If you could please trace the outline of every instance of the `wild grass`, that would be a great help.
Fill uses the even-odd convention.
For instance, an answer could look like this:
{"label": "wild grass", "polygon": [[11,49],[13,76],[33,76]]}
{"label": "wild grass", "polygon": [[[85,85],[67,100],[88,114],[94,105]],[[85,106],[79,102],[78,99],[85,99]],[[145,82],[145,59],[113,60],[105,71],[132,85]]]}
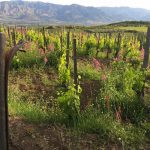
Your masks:
{"label": "wild grass", "polygon": [[[148,134],[146,131],[146,127],[149,127],[143,124],[143,128],[139,127],[137,127],[129,123],[130,124],[123,124],[119,122],[116,121],[111,114],[106,113],[106,114],[101,113],[100,111],[92,107],[91,107],[81,114],[79,118],[79,122],[74,126],[68,126],[68,123],[67,125],[68,129],[70,128],[73,132],[80,135],[88,133],[91,134],[96,134],[99,136],[99,140],[103,143],[115,143],[125,149],[131,148],[131,147],[136,149],[143,145],[146,138],[146,134]],[[31,123],[48,123],[65,125],[67,121],[65,116],[57,106],[57,103],[55,107],[54,107],[47,110],[45,106],[41,104],[37,103],[37,104],[32,103],[16,99],[11,99],[16,97],[17,96],[11,97],[9,95],[9,111],[10,115],[17,116],[19,116],[23,118],[27,121]]]}
{"label": "wild grass", "polygon": [[15,92],[15,94],[10,93],[9,96],[8,106],[9,108],[9,114],[12,116],[19,116],[32,123],[56,123],[59,122],[60,124],[65,117],[65,116],[61,111],[55,102],[51,108],[47,109],[47,103],[42,102],[44,101],[38,102],[38,100],[35,104],[35,102],[26,101],[22,99],[21,98],[21,92],[19,95]]}
{"label": "wild grass", "polygon": [[[92,63],[91,64],[89,59],[89,63],[87,60],[86,62],[78,60],[78,75],[82,76],[81,77],[81,78],[93,80],[100,80],[102,72],[97,70],[96,69]],[[71,70],[73,73],[73,64],[71,64]]]}

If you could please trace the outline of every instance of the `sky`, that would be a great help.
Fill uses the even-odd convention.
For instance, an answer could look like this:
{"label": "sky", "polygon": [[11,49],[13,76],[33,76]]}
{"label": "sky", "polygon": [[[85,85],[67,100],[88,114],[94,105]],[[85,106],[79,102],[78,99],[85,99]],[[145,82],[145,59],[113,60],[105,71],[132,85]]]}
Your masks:
{"label": "sky", "polygon": [[[72,4],[78,4],[86,6],[92,6],[96,7],[105,6],[113,7],[126,6],[136,8],[142,8],[149,9],[150,11],[150,0],[30,0],[33,1],[40,1],[52,3],[57,4],[69,5]],[[0,0],[0,1],[4,1],[5,0]]]}

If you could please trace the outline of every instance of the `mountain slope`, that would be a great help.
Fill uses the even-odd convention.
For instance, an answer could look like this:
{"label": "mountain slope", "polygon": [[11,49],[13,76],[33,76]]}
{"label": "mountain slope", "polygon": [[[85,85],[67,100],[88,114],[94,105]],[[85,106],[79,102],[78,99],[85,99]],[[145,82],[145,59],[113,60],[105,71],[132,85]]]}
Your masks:
{"label": "mountain slope", "polygon": [[49,3],[37,2],[14,1],[13,1],[9,1],[11,2],[0,2],[0,23],[38,23],[43,24],[41,23],[52,24],[82,24],[86,25],[99,24],[110,23],[124,21],[132,21],[130,20],[139,21],[150,21],[150,10],[141,9],[137,8],[119,7],[114,8],[108,7],[86,7],[78,5],[72,4],[74,5],[58,5]]}

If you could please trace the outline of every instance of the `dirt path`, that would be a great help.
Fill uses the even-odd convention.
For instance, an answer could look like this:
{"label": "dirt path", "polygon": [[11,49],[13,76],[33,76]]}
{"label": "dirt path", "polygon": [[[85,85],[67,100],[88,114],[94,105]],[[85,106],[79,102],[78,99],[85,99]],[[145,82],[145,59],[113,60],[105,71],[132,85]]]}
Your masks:
{"label": "dirt path", "polygon": [[9,127],[11,140],[10,141],[10,150],[49,150],[56,149],[54,150],[61,149],[67,149],[63,143],[63,139],[61,137],[61,133],[63,130],[64,129],[60,129],[60,132],[57,128],[57,126],[53,126],[41,124],[34,124],[28,123],[19,118],[12,118],[11,116],[10,121],[10,125]]}
{"label": "dirt path", "polygon": [[115,145],[111,145],[111,147],[108,145],[102,146],[100,141],[99,140],[98,135],[92,134],[80,135],[73,134],[70,130],[65,128],[65,127],[53,125],[37,124],[35,124],[29,123],[20,118],[14,117],[10,117],[9,122],[10,142],[9,146],[11,150],[100,150],[104,148],[105,146],[105,149],[121,150],[122,148]]}

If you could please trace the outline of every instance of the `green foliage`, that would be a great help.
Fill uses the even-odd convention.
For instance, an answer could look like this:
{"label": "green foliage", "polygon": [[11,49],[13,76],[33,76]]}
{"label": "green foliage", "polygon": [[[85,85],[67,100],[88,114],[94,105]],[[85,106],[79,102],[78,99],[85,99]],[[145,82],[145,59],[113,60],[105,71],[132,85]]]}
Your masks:
{"label": "green foliage", "polygon": [[135,148],[139,148],[139,145],[143,144],[143,142],[145,139],[145,130],[132,125],[133,124],[128,124],[124,126],[124,125],[118,122],[114,119],[112,114],[108,113],[102,113],[98,110],[91,106],[82,114],[79,120],[78,128],[82,131],[90,133],[94,133],[99,135],[101,140],[103,140],[106,142],[111,143],[112,141],[116,143],[119,143],[123,149]]}
{"label": "green foliage", "polygon": [[41,57],[38,57],[39,55],[37,51],[33,50],[30,50],[25,53],[20,53],[18,52],[16,56],[14,58],[12,63],[12,67],[16,69],[18,68],[22,68],[22,67],[26,68],[34,66],[36,64],[40,64],[41,62]]}
{"label": "green foliage", "polygon": [[84,54],[90,57],[94,56],[97,42],[95,37],[93,36],[95,35],[91,35],[87,40],[85,43],[85,46],[86,54]]}
{"label": "green foliage", "polygon": [[55,50],[60,50],[61,49],[60,46],[61,45],[59,36],[58,35],[54,38],[53,36],[52,40],[55,46]]}
{"label": "green foliage", "polygon": [[[141,91],[143,87],[145,78],[145,72],[141,70],[141,61],[139,47],[139,42],[136,36],[132,38],[131,34],[124,34],[121,38],[121,43],[118,44],[115,38],[118,33],[114,33],[110,38],[105,34],[101,33],[99,46],[98,43],[98,39],[93,35],[90,36],[83,32],[82,43],[78,33],[70,33],[70,37],[77,35],[77,55],[83,57],[78,59],[78,74],[83,77],[82,84],[86,83],[86,78],[89,82],[94,81],[98,82],[92,86],[91,95],[94,90],[96,90],[101,87],[99,96],[96,100],[89,97],[93,105],[87,106],[85,110],[81,114],[80,109],[80,104],[81,88],[79,84],[77,91],[75,86],[71,77],[73,65],[69,63],[69,68],[66,67],[66,31],[62,32],[62,44],[63,48],[61,51],[60,38],[60,33],[52,31],[51,33],[45,32],[45,38],[49,48],[45,49],[43,35],[40,30],[37,32],[33,29],[28,29],[27,33],[24,34],[23,38],[31,43],[26,48],[26,53],[17,53],[13,60],[12,67],[19,70],[14,70],[11,72],[22,72],[17,82],[18,88],[16,92],[13,87],[9,95],[9,111],[11,115],[17,115],[25,118],[31,122],[44,122],[59,123],[69,125],[74,125],[74,130],[78,129],[87,133],[96,133],[104,143],[108,141],[111,145],[111,142],[121,145],[123,149],[128,149],[133,146],[133,148],[138,149],[137,145],[140,146],[145,139],[145,136],[149,137],[149,122],[145,119],[148,115],[147,108],[141,101]],[[111,53],[109,56],[109,60],[103,60],[94,69],[90,59],[86,59],[85,56],[92,57],[96,55],[96,52],[100,52],[97,57],[105,58],[106,52]],[[118,58],[112,63],[111,57],[115,55],[116,50],[119,51]],[[16,42],[18,42],[22,37],[21,33],[16,31]],[[70,40],[70,57],[72,54],[72,40]],[[58,69],[58,73],[55,68],[53,73],[49,70],[52,66]],[[54,94],[56,99],[51,99],[50,94]],[[9,47],[12,43],[12,37],[9,41]],[[28,81],[22,84],[22,78]],[[38,86],[34,83],[38,77]],[[120,116],[120,120],[116,118],[118,112]],[[149,89],[149,85],[147,82],[145,88]],[[2,27],[0,30],[7,32]],[[59,91],[57,97],[55,91]],[[22,94],[19,88],[24,91]],[[45,70],[48,74],[43,74]],[[30,77],[35,74],[34,78]],[[34,95],[39,95],[36,97],[32,96]],[[145,37],[142,41],[145,42]],[[34,93],[35,91],[40,94]],[[54,72],[54,77],[52,76]],[[100,83],[97,87],[96,85]]]}
{"label": "green foliage", "polygon": [[[23,68],[30,68],[36,65],[37,66],[52,66],[56,68],[58,68],[59,60],[62,52],[55,50],[51,52],[46,51],[46,53],[42,54],[41,55],[41,50],[37,50],[37,48],[35,44],[34,43],[30,43],[29,45],[29,49],[24,53],[22,53],[18,52],[14,58],[13,57],[12,68],[16,69]],[[48,61],[49,62],[44,62],[44,58],[46,57]],[[42,50],[43,52],[43,49]]]}
{"label": "green foliage", "polygon": [[86,62],[87,63],[82,62],[78,62],[78,67],[79,65],[78,70],[78,74],[82,76],[82,78],[87,79],[95,80],[99,80],[102,73],[101,72],[96,70],[90,63]]}
{"label": "green foliage", "polygon": [[123,58],[128,60],[134,65],[139,65],[140,63],[140,55],[141,53],[139,49],[140,45],[140,43],[138,42],[134,43],[134,41],[130,41],[132,42],[127,42],[126,45],[127,45],[125,49],[124,47],[123,56]]}
{"label": "green foliage", "polygon": [[59,76],[59,80],[60,84],[61,84],[64,85],[62,84],[69,85],[71,77],[70,76],[70,68],[67,68],[66,65],[66,54],[64,53],[60,59],[60,63],[58,68]]}
{"label": "green foliage", "polygon": [[39,48],[44,48],[44,41],[43,34],[39,34],[38,38],[38,42]]}
{"label": "green foliage", "polygon": [[58,68],[59,61],[60,57],[60,51],[52,51],[54,52],[50,52],[47,56],[48,60],[48,63],[45,65],[49,66],[52,66],[56,68]]}
{"label": "green foliage", "polygon": [[73,84],[69,86],[67,91],[65,92],[61,92],[57,94],[61,95],[58,97],[58,101],[60,105],[60,107],[63,111],[68,117],[69,124],[70,123],[74,123],[75,125],[78,121],[78,119],[80,111],[80,97],[81,89],[79,85],[78,87],[78,91],[76,91],[75,86],[74,84]]}
{"label": "green foliage", "polygon": [[[45,53],[41,53],[43,52],[43,49],[38,50],[36,44],[32,42],[31,42],[27,44],[28,48],[25,53],[21,53],[19,51],[14,58],[12,64],[12,68],[16,68],[14,69],[21,68],[29,68],[35,66],[35,65],[40,67],[41,66],[52,66],[56,68],[58,67],[58,63],[61,55],[61,52],[56,50],[52,51],[46,51]],[[46,57],[48,61],[49,62],[44,62],[44,58]]]}
{"label": "green foliage", "polygon": [[65,113],[64,115],[59,107],[58,103],[55,100],[50,108],[45,101],[45,100],[40,98],[40,99],[41,100],[37,99],[36,102],[29,101],[31,100],[27,98],[29,97],[28,96],[23,94],[21,91],[16,88],[9,90],[8,104],[9,110],[10,115],[19,116],[20,116],[26,119],[27,121],[35,123],[47,123],[49,122],[54,123],[58,122],[59,123],[64,123],[65,121]]}
{"label": "green foliage", "polygon": [[[60,107],[63,111],[68,117],[69,121],[69,123],[76,123],[79,115],[80,107],[80,97],[81,89],[79,85],[74,85],[71,80],[70,65],[67,69],[66,64],[66,51],[63,50],[63,54],[61,58],[60,59],[60,63],[58,68],[59,76],[59,81],[61,85],[65,87],[65,91],[61,91],[58,93],[59,97],[58,96],[58,101],[60,105]],[[75,86],[78,86],[78,90],[76,90]]]}
{"label": "green foliage", "polygon": [[[25,33],[27,34],[25,35],[27,40],[30,41],[38,42],[37,41],[38,39],[38,35],[36,31],[34,30],[29,30]],[[41,42],[39,39],[39,44]],[[41,37],[40,34],[39,37]]]}
{"label": "green foliage", "polygon": [[106,78],[107,79],[103,80],[103,88],[101,89],[101,93],[100,104],[103,110],[104,111],[108,109],[109,109],[107,105],[109,105],[110,109],[115,112],[118,111],[121,107],[122,117],[127,119],[127,118],[134,122],[138,123],[142,118],[144,113],[144,107],[142,106],[140,96],[141,92],[144,82],[144,75],[140,68],[134,68],[129,64],[122,61],[123,62],[115,62],[112,64],[112,68],[111,72],[107,72]]}

